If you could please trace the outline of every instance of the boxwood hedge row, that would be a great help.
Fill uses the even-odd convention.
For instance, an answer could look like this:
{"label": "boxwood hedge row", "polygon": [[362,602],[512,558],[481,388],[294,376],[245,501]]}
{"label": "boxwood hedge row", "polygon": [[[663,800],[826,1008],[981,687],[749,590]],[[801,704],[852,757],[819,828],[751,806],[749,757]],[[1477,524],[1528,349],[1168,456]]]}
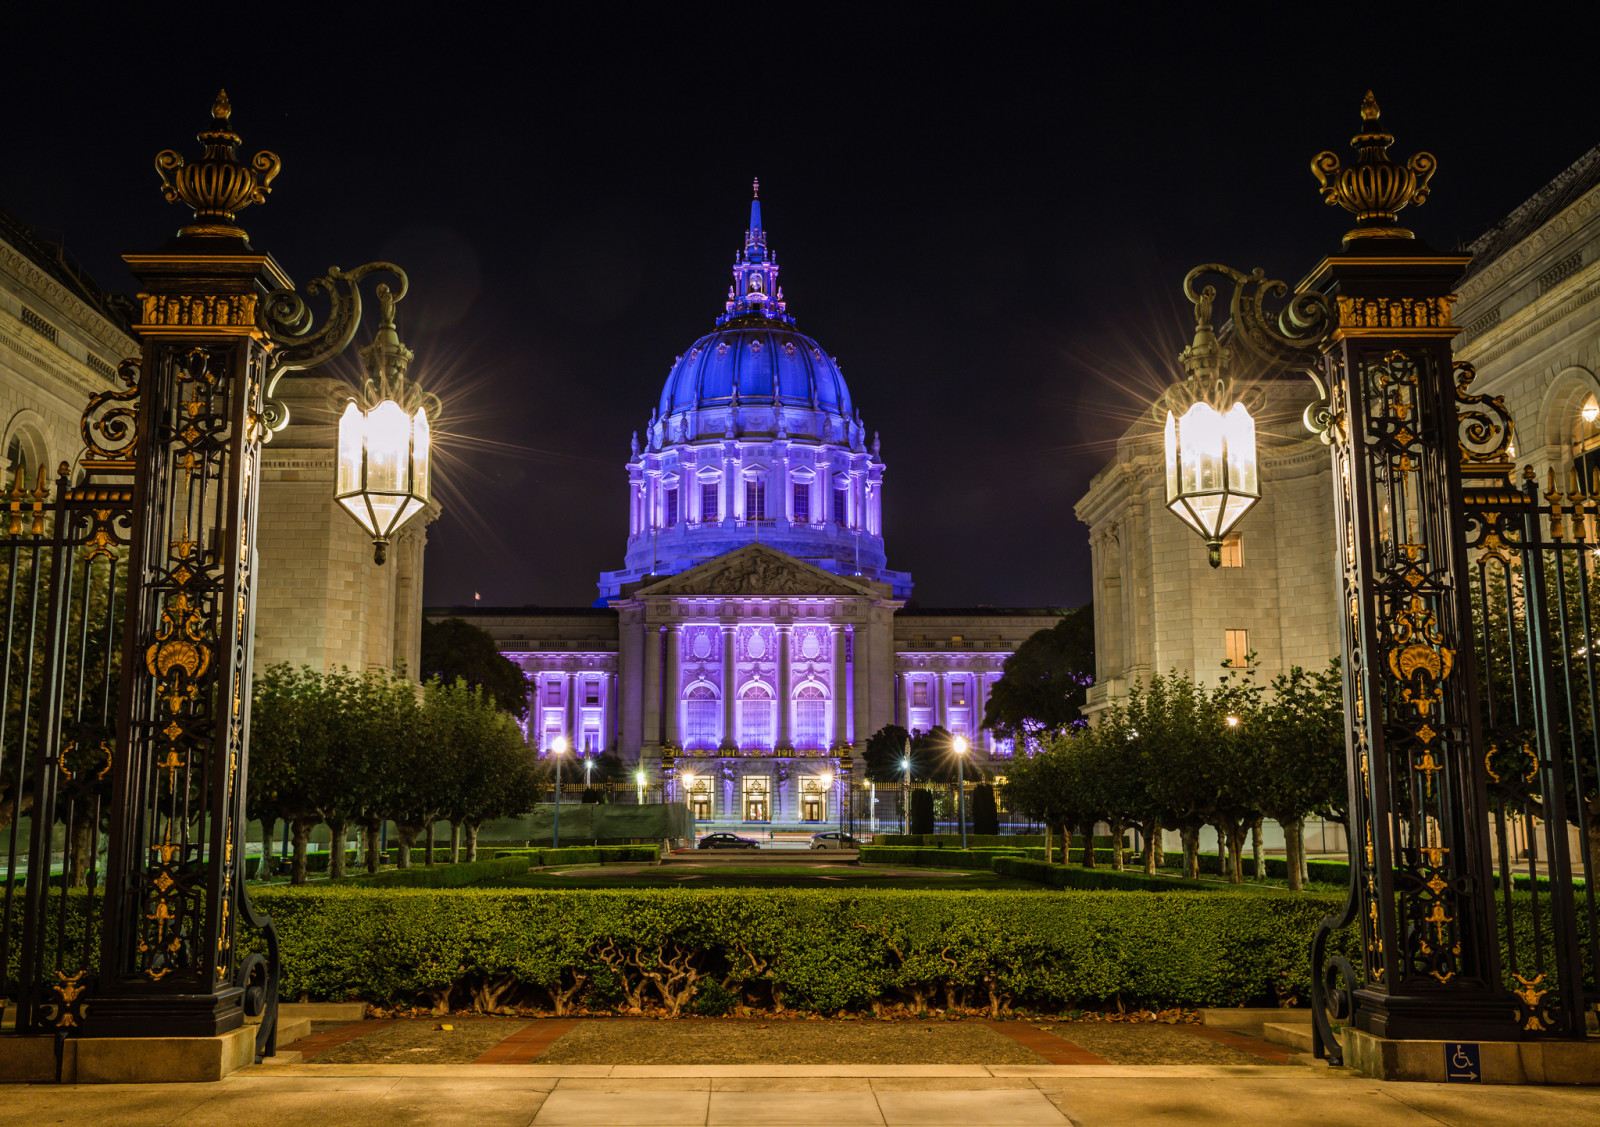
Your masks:
{"label": "boxwood hedge row", "polygon": [[918,1006],[974,1005],[996,1012],[1011,1004],[1070,1005],[1113,999],[1149,1005],[1236,1005],[1273,998],[1275,989],[1308,992],[1308,940],[1317,921],[1336,907],[1334,896],[1269,894],[1229,895],[1185,890],[1133,895],[1123,892],[969,892],[811,889],[595,890],[472,889],[436,892],[345,886],[262,889],[253,898],[276,921],[283,953],[283,997],[398,1004],[467,1005],[486,1011],[517,1001],[566,1011],[579,1002],[631,1010],[658,1004],[675,1015],[710,981],[755,1005],[831,1011],[903,1002]]}
{"label": "boxwood hedge row", "polygon": [[655,862],[660,860],[660,847],[653,845],[635,846],[609,846],[542,848],[537,847],[501,850],[494,852],[496,858],[520,857],[525,859],[530,867],[578,864],[599,864],[619,862]]}

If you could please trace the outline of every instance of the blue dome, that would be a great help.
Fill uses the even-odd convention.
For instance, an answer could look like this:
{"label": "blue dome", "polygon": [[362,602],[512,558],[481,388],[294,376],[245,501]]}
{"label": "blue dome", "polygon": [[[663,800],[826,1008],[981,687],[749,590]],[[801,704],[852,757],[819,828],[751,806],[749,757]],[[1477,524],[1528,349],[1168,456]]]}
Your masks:
{"label": "blue dome", "polygon": [[847,418],[854,414],[850,394],[835,361],[812,339],[783,325],[756,318],[739,318],[700,339],[676,361],[663,389],[658,410],[662,417],[693,410],[731,405],[736,395],[740,405],[781,405],[808,408]]}

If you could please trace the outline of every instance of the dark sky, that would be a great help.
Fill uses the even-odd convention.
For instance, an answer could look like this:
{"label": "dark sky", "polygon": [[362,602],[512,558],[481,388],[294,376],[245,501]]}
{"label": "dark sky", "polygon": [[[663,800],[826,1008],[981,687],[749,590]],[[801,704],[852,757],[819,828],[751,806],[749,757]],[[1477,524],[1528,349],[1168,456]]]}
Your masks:
{"label": "dark sky", "polygon": [[187,215],[159,198],[152,156],[167,146],[191,155],[215,89],[227,86],[246,156],[266,147],[284,159],[270,200],[240,220],[301,283],[328,267],[390,256],[412,273],[400,329],[419,357],[412,371],[447,400],[441,491],[446,513],[430,532],[426,597],[431,604],[585,604],[598,571],[623,565],[629,433],[644,427],[670,364],[717,316],[747,218],[748,183],[760,176],[765,220],[797,326],[838,357],[867,426],[882,433],[889,566],[913,572],[922,605],[1075,605],[1089,598],[1087,537],[1072,508],[1126,426],[1166,382],[1189,319],[1178,288],[1189,266],[1214,259],[1296,281],[1350,224],[1319,201],[1308,160],[1324,147],[1348,157],[1362,91],[1375,88],[1400,158],[1426,147],[1440,160],[1431,200],[1405,218],[1441,250],[1481,232],[1600,139],[1593,25],[1567,7],[1556,30],[1536,7],[1497,6],[1492,25],[1466,6],[1417,6],[1419,23],[1374,9],[1279,5],[1137,6],[964,6],[950,19],[922,7],[864,8],[834,17],[824,5],[588,5],[591,22],[556,5],[249,6],[257,22],[213,23],[214,6],[181,21],[165,6],[107,20],[86,7],[30,27],[7,15],[12,43],[0,81],[8,125],[0,162],[0,204],[65,244],[105,286],[132,290],[117,254],[155,248]]}

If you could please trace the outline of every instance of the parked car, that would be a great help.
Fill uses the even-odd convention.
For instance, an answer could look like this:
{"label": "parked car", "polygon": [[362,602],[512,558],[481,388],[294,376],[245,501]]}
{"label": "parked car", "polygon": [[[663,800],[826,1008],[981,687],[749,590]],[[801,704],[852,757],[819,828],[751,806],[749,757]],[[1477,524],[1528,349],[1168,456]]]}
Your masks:
{"label": "parked car", "polygon": [[814,850],[819,849],[860,849],[860,842],[850,834],[838,831],[819,832],[813,835],[810,848]]}
{"label": "parked car", "polygon": [[757,841],[730,833],[723,832],[710,834],[700,839],[696,848],[703,849],[758,849],[759,845]]}

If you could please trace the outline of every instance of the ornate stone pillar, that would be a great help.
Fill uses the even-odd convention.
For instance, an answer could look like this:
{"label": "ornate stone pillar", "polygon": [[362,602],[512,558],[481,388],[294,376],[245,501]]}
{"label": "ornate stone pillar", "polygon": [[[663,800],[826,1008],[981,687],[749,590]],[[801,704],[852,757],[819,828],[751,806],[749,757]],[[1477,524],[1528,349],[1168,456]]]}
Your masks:
{"label": "ornate stone pillar", "polygon": [[721,626],[723,638],[723,654],[722,687],[724,710],[722,739],[719,746],[721,750],[733,750],[737,748],[735,720],[735,692],[736,682],[735,655],[736,625],[724,622]]}
{"label": "ornate stone pillar", "polygon": [[832,649],[833,671],[834,719],[831,744],[836,748],[847,744],[847,692],[845,650],[845,626],[831,623],[830,628]]}
{"label": "ornate stone pillar", "polygon": [[792,750],[791,719],[792,709],[791,662],[791,639],[792,623],[776,624],[778,650],[777,735],[775,749],[781,751]]}
{"label": "ornate stone pillar", "polygon": [[681,656],[681,623],[673,622],[667,628],[666,636],[667,654],[664,700],[666,727],[666,743],[680,747],[680,700],[682,695],[680,670]]}
{"label": "ornate stone pillar", "polygon": [[949,731],[948,698],[948,673],[940,672],[935,675],[937,692],[936,705],[936,716],[935,723]]}
{"label": "ornate stone pillar", "polygon": [[661,741],[660,726],[660,703],[662,680],[661,661],[661,629],[647,620],[644,632],[644,671],[643,738],[644,748],[651,753],[659,753]]}
{"label": "ornate stone pillar", "polygon": [[579,689],[579,678],[577,672],[569,671],[564,674],[565,702],[565,716],[564,727],[569,746],[575,755],[583,753],[577,701]]}
{"label": "ornate stone pillar", "polygon": [[869,628],[864,626],[858,630],[851,627],[852,641],[851,651],[852,657],[853,703],[852,746],[859,752],[864,745],[869,733],[870,686],[868,677],[870,666]]}

